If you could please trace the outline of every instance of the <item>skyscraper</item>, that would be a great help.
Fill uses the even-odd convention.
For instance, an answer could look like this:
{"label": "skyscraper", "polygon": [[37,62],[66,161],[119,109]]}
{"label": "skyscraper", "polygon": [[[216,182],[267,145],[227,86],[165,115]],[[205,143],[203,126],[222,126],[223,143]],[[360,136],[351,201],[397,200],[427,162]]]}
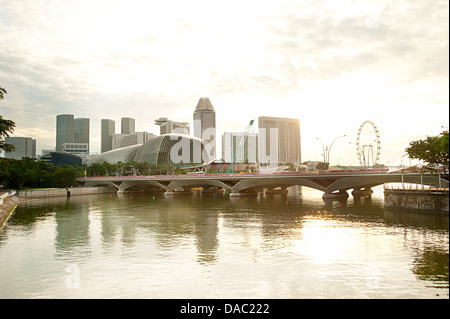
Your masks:
{"label": "skyscraper", "polygon": [[199,99],[199,100],[193,115],[194,123],[194,136],[205,140],[210,148],[210,152],[209,154],[211,158],[216,158],[216,122],[215,111],[208,97],[203,97]]}
{"label": "skyscraper", "polygon": [[76,143],[81,144],[87,144],[88,153],[89,151],[89,147],[90,131],[89,126],[90,121],[89,118],[74,118],[74,115],[70,114],[62,114],[56,116],[56,151],[63,151],[63,145]]}
{"label": "skyscraper", "polygon": [[87,144],[87,153],[89,153],[89,146],[90,126],[90,122],[89,118],[75,118],[74,121],[74,143],[82,143]]}
{"label": "skyscraper", "polygon": [[11,158],[20,160],[25,157],[36,158],[36,140],[31,138],[25,137],[10,137],[6,136],[4,141],[8,144],[11,144],[15,146],[15,150],[11,152],[5,152],[5,158]]}
{"label": "skyscraper", "polygon": [[128,134],[135,133],[135,119],[126,117],[122,117],[124,118],[121,118],[121,134]]}
{"label": "skyscraper", "polygon": [[163,118],[163,117],[156,120],[155,119],[155,124],[159,126],[160,126],[160,135],[167,134],[174,132],[176,133],[189,135],[190,134],[189,123],[183,122],[174,122],[168,119],[169,118]]}
{"label": "skyscraper", "polygon": [[70,114],[60,114],[62,115],[57,115],[56,120],[56,151],[62,151],[63,147],[63,144],[68,143],[74,143],[74,115]]}
{"label": "skyscraper", "polygon": [[[268,117],[258,117],[259,137],[259,158],[262,163],[268,162],[264,159],[270,158],[270,143],[273,146],[272,151],[277,152],[277,161],[282,163],[289,162],[296,163],[301,161],[301,150],[300,127],[300,120],[292,118]],[[278,145],[273,145],[275,143]]]}
{"label": "skyscraper", "polygon": [[109,119],[102,119],[101,122],[101,153],[108,151],[113,149],[112,144],[112,139],[114,133],[115,135],[115,123],[113,120]]}

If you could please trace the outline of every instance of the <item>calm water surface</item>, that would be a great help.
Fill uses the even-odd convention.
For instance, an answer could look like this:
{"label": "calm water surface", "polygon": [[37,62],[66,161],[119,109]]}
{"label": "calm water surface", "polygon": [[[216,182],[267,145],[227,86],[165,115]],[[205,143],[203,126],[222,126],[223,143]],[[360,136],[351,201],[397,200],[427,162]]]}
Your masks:
{"label": "calm water surface", "polygon": [[377,189],[371,199],[355,200],[352,196],[345,202],[325,203],[321,198],[322,193],[305,188],[291,188],[287,196],[272,196],[231,198],[216,194],[165,196],[141,193],[88,195],[34,200],[21,204],[0,232],[0,298],[445,298],[449,298],[449,215],[388,210],[384,208],[382,188]]}

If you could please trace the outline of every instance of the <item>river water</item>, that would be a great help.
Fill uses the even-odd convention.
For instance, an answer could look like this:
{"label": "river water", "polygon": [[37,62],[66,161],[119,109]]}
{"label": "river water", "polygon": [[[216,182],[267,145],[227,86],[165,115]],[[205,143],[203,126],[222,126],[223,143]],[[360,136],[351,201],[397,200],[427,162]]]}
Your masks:
{"label": "river water", "polygon": [[21,204],[0,231],[0,298],[297,298],[351,298],[406,298],[449,299],[449,214],[436,214],[389,210],[385,208],[382,188],[376,188],[371,199],[355,199],[351,196],[347,201],[326,203],[321,198],[322,193],[308,188],[292,187],[286,197],[281,195],[232,198],[219,194],[169,195],[140,193],[86,195],[32,200]]}

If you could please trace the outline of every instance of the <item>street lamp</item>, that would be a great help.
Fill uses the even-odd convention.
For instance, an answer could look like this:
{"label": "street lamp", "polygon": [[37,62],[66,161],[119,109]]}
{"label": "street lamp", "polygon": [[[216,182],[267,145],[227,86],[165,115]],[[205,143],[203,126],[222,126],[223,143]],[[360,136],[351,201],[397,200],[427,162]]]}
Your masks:
{"label": "street lamp", "polygon": [[328,164],[329,162],[329,157],[331,149],[332,146],[337,139],[344,137],[346,137],[346,135],[344,135],[342,136],[336,137],[331,144],[328,150]]}
{"label": "street lamp", "polygon": [[330,145],[331,146],[328,146],[324,147],[324,145],[321,139],[317,137],[316,139],[320,141],[322,146],[324,161],[325,164],[329,164],[327,165],[327,169],[330,162],[330,154],[331,148],[335,141],[340,138],[347,136],[345,135],[341,136],[336,137]]}
{"label": "street lamp", "polygon": [[404,154],[401,158],[401,168],[402,176],[401,174],[402,178],[402,189],[406,188],[404,186],[404,176],[403,161],[403,157],[407,156],[409,154]]}
{"label": "street lamp", "polygon": [[323,143],[321,139],[317,137],[316,139],[320,141],[322,146],[323,154],[322,154],[324,158],[324,163],[326,163],[326,155]]}

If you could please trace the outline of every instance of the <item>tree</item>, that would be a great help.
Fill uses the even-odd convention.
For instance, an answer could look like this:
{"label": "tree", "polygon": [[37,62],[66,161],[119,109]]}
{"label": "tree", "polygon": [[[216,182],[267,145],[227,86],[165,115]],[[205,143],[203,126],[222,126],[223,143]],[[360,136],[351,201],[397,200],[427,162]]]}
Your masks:
{"label": "tree", "polygon": [[76,179],[79,175],[78,169],[72,166],[65,165],[63,166],[57,167],[54,174],[55,178],[54,186],[62,188],[72,186],[76,184]]}
{"label": "tree", "polygon": [[4,99],[4,94],[7,94],[7,92],[4,88],[0,87],[0,100]]}
{"label": "tree", "polygon": [[[15,150],[15,146],[11,144],[7,144],[3,139],[5,137],[9,137],[9,134],[13,133],[15,125],[14,121],[3,119],[3,118],[0,114],[0,152],[2,151],[11,152]],[[6,94],[7,93],[5,89],[1,87],[0,88],[0,100],[4,100],[4,94]]]}
{"label": "tree", "polygon": [[409,147],[405,149],[410,158],[416,159],[420,159],[429,164],[442,165],[447,171],[449,167],[449,130],[443,132],[439,135],[434,137],[430,137],[428,136],[425,140],[411,141]]}

